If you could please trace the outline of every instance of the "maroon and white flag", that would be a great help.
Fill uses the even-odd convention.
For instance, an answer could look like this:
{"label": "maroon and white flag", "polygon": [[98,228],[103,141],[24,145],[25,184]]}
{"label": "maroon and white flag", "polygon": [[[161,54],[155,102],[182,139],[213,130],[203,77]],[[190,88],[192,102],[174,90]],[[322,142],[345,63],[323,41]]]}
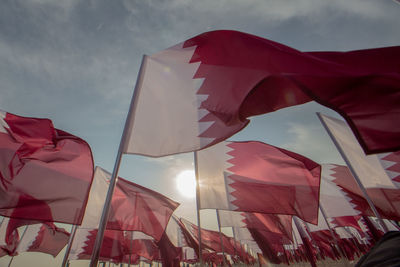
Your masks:
{"label": "maroon and white flag", "polygon": [[[115,230],[140,231],[152,237],[156,240],[160,240],[167,226],[169,220],[173,212],[180,204],[166,197],[159,193],[126,180],[122,178],[119,178],[112,198],[109,217],[106,229]],[[93,184],[91,189],[87,207],[87,211],[82,222],[82,228],[96,229],[98,226],[108,187],[111,174],[96,166]]]}
{"label": "maroon and white flag", "polygon": [[34,224],[28,226],[21,240],[18,245],[17,252],[39,252],[52,255],[55,258],[60,252],[68,243],[70,234],[62,228],[57,227],[53,225],[43,224]]}
{"label": "maroon and white flag", "polygon": [[12,256],[17,254],[16,251],[19,241],[20,241],[19,236],[17,229],[15,229],[15,231],[10,232],[8,228],[8,223],[9,225],[10,218],[3,218],[0,227],[0,257],[7,255],[11,255]]}
{"label": "maroon and white flag", "polygon": [[391,47],[345,52],[301,52],[286,46],[257,36],[235,31],[219,30],[201,34],[165,50],[144,58],[135,99],[131,108],[126,142],[124,152],[154,156],[160,156],[202,149],[227,138],[240,130],[247,125],[249,116],[262,114],[314,100],[342,114],[350,124],[366,152],[400,150],[400,125],[393,123],[398,118],[400,98],[398,93],[400,86],[400,75],[398,65],[400,54],[400,47]]}
{"label": "maroon and white flag", "polygon": [[[108,261],[118,262],[123,262],[124,256],[129,253],[129,244],[128,244],[123,231],[105,230],[104,237],[100,253],[100,259]],[[97,233],[97,229],[87,229],[81,228],[76,232],[75,236],[69,257],[71,260],[84,259],[90,259],[92,254]]]}
{"label": "maroon and white flag", "polygon": [[[64,247],[65,247],[68,242],[70,234],[62,228],[57,227],[52,222],[44,223],[40,223],[33,221],[28,221],[11,218],[4,218],[0,227],[0,249],[7,254],[11,256],[14,256],[22,252],[39,252],[52,255],[55,258]],[[25,226],[24,230],[18,232],[19,226]]]}
{"label": "maroon and white flag", "polygon": [[[362,214],[362,211],[356,209],[356,205],[351,197],[352,195],[344,188],[335,182],[338,178],[338,176],[342,176],[341,180],[350,182],[355,183],[354,180],[347,167],[333,164],[321,164],[322,168],[320,190],[320,206],[324,209],[325,213],[328,218],[348,216],[357,216]],[[367,201],[365,204],[368,205]]]}
{"label": "maroon and white flag", "polygon": [[8,217],[31,220],[50,221],[74,224],[80,224],[85,208],[93,174],[93,161],[90,147],[85,141],[75,136],[55,128],[49,119],[43,119],[23,117],[0,111],[0,215]]}
{"label": "maroon and white flag", "polygon": [[[222,238],[223,246],[223,250],[228,254],[233,255],[235,254],[235,250],[228,237],[222,233],[216,231],[201,229],[201,243],[203,249],[208,249],[212,250],[216,252],[222,252],[221,241],[221,236]],[[198,244],[199,240],[198,231],[198,226],[182,218],[179,220],[182,222],[193,238]]]}
{"label": "maroon and white flag", "polygon": [[[133,263],[135,259],[141,256],[146,255],[147,251],[142,251],[139,245],[148,244],[152,247],[155,246],[153,238],[141,232],[133,231],[109,230],[105,230],[104,239],[102,246],[100,257],[104,260],[118,262],[129,262],[129,255],[131,255],[131,262]],[[93,249],[97,233],[97,229],[93,229],[78,227],[71,246],[71,250],[69,256],[69,260],[90,259]],[[158,254],[158,251],[154,252]]]}
{"label": "maroon and white flag", "polygon": [[209,148],[197,152],[197,161],[200,190],[200,209],[212,208],[226,210],[261,213],[296,215],[305,220],[313,223],[317,223],[320,176],[320,165],[309,159],[296,153],[257,141],[250,141],[246,142],[222,142]]}
{"label": "maroon and white flag", "polygon": [[[400,220],[400,151],[387,153],[370,155],[366,155],[358,143],[355,137],[346,123],[346,122],[324,115],[320,116],[340,148],[363,185],[366,189],[368,194],[383,217],[396,220]],[[344,170],[340,171],[338,167],[335,170],[335,183],[349,191],[363,198],[363,196],[354,179],[350,174],[346,179]],[[355,203],[361,208],[362,203]],[[352,201],[357,202],[357,200]]]}
{"label": "maroon and white flag", "polygon": [[[365,197],[348,168],[349,167],[338,165],[330,165],[330,177],[332,184],[335,184],[345,195],[358,215],[375,216],[369,205]],[[382,217],[392,219],[400,219],[398,209],[398,189],[390,189],[384,188],[372,187],[366,189],[368,195],[374,204],[375,207]],[[326,205],[328,210],[332,207],[332,202]],[[342,211],[346,210],[345,205]],[[322,194],[320,198],[323,198]]]}
{"label": "maroon and white flag", "polygon": [[323,121],[349,161],[352,167],[355,171],[366,188],[378,187],[392,189],[400,189],[400,151],[370,155],[366,155],[362,149],[347,123],[341,120],[320,114]]}
{"label": "maroon and white flag", "polygon": [[292,239],[292,216],[290,215],[269,214],[237,212],[233,211],[221,210],[219,211],[220,223],[221,227],[241,227],[250,228],[281,234],[285,234],[288,239]]}

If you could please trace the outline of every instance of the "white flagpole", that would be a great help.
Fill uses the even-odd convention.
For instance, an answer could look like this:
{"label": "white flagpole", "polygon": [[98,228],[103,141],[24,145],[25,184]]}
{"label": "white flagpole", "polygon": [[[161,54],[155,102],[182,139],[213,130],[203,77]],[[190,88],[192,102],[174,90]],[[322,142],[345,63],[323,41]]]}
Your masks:
{"label": "white flagpole", "polygon": [[203,264],[202,257],[202,248],[201,244],[202,242],[201,233],[200,214],[200,190],[199,179],[198,170],[197,155],[197,151],[194,151],[194,165],[195,169],[196,187],[196,205],[197,213],[198,233],[198,237],[199,249],[198,254],[199,252],[199,258],[200,266],[204,265]]}
{"label": "white flagpole", "polygon": [[341,147],[333,135],[319,112],[318,112],[316,113],[323,126],[332,140],[339,152],[349,168],[352,174],[363,194],[375,216],[377,217],[379,222],[383,228],[385,232],[389,232],[387,227],[383,221],[380,215],[376,209],[365,188],[354,169],[346,155]]}
{"label": "white flagpole", "polygon": [[[323,208],[321,204],[320,203],[319,208],[327,225],[331,235],[334,241],[336,246],[342,255],[343,257],[343,259],[347,259],[347,257],[345,253],[339,245],[339,243],[328,221],[327,217]],[[345,264],[346,266],[348,265],[346,264]]]}
{"label": "white flagpole", "polygon": [[137,80],[134,91],[129,110],[126,120],[117,155],[108,190],[106,197],[102,214],[99,224],[98,232],[96,238],[90,263],[90,267],[96,267],[97,265],[103,240],[105,230],[108,219],[112,197],[118,178],[118,173],[122,157],[129,131],[130,131],[131,127],[129,124],[134,115],[135,104],[136,102],[135,100],[138,94],[139,86],[142,80],[142,73],[145,64],[146,56],[143,56],[142,61]]}
{"label": "white flagpole", "polygon": [[223,237],[222,237],[220,221],[219,211],[220,210],[216,209],[217,220],[219,232],[221,246],[223,259],[223,265],[226,266],[225,254],[224,250],[223,241]]}
{"label": "white flagpole", "polygon": [[71,233],[68,242],[65,254],[64,255],[63,261],[61,266],[64,267],[66,267],[68,263],[68,259],[69,257],[72,244],[74,238],[76,233],[77,225],[73,225],[71,229]]}

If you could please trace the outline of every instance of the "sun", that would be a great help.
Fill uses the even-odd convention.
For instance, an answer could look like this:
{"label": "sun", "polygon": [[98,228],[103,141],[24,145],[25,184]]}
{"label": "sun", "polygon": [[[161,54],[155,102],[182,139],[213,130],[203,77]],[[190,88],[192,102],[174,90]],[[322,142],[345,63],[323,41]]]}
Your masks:
{"label": "sun", "polygon": [[184,170],[179,173],[176,177],[176,182],[178,191],[184,196],[190,198],[194,198],[196,194],[196,189],[195,172],[192,170]]}

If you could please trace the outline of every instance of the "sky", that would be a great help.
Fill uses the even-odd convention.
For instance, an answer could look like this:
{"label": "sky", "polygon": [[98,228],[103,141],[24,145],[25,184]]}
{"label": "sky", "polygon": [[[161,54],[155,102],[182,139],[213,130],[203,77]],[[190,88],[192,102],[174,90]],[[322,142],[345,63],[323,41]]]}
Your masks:
{"label": "sky", "polygon": [[[50,118],[56,127],[85,139],[92,148],[95,164],[111,172],[114,164],[121,135],[143,54],[150,55],[206,31],[225,29],[242,31],[285,44],[301,51],[343,51],[399,45],[400,41],[400,4],[390,0],[338,0],[334,1],[312,0],[283,1],[279,0],[131,0],[59,0],[3,0],[0,12],[0,109],[20,116]],[[315,103],[309,103],[253,118],[246,128],[229,139],[237,141],[257,140],[288,149],[306,156],[320,163],[344,163],[320,124],[315,111],[338,117],[336,113]],[[177,191],[175,178],[182,170],[193,170],[193,153],[188,153],[155,159],[132,155],[124,155],[119,176],[157,191],[181,203],[176,214],[196,223],[194,198],[188,198]],[[60,261],[60,256],[53,260],[49,256],[32,253],[25,253],[14,259],[13,266],[21,266],[26,259],[31,259],[31,266],[53,266]],[[216,227],[215,211],[202,211],[202,226],[211,229]],[[0,265],[8,262],[9,258],[0,258]]]}

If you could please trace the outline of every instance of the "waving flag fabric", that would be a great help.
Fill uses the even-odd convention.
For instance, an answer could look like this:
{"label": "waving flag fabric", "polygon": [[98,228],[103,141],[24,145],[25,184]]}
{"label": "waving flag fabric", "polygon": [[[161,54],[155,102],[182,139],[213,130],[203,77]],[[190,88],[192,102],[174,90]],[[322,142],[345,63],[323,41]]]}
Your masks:
{"label": "waving flag fabric", "polygon": [[[100,253],[100,258],[103,260],[117,262],[122,262],[124,258],[124,255],[129,253],[129,247],[126,241],[125,236],[123,231],[105,230],[104,237]],[[93,249],[97,233],[97,229],[85,229],[81,228],[76,231],[75,237],[73,241],[74,245],[71,249],[70,255],[70,259],[74,260],[77,259],[90,259]]]}
{"label": "waving flag fabric", "polygon": [[0,111],[0,215],[10,217],[32,220],[51,221],[75,224],[80,224],[82,219],[93,175],[93,161],[90,147],[84,140],[63,131],[55,129],[51,121],[47,119],[27,118]]}
{"label": "waving flag fabric", "polygon": [[292,239],[292,215],[282,215],[254,213],[236,212],[232,211],[220,210],[219,213],[220,219],[220,223],[221,227],[243,227],[256,229],[270,232],[275,233],[284,234],[288,239]]}
{"label": "waving flag fabric", "polygon": [[305,157],[290,151],[256,141],[246,142],[223,142],[207,149],[197,152],[197,161],[200,189],[200,209],[212,208],[248,212],[296,215],[309,222],[317,223],[320,175],[320,165]]}
{"label": "waving flag fabric", "polygon": [[248,228],[257,229],[281,235],[288,240],[292,239],[292,215],[283,215],[265,214],[251,213],[247,214],[245,222]]}
{"label": "waving flag fabric", "polygon": [[302,52],[272,41],[238,31],[220,30],[201,34],[144,59],[135,99],[130,112],[128,137],[124,152],[154,156],[159,156],[196,150],[204,148],[227,138],[247,125],[249,116],[262,114],[314,100],[342,114],[350,124],[364,148],[368,152],[400,150],[400,125],[392,123],[398,119],[400,109],[399,104],[400,75],[398,65],[400,54],[400,47],[391,47],[345,52]]}
{"label": "waving flag fabric", "polygon": [[19,241],[19,235],[16,229],[14,230],[16,231],[9,232],[8,230],[8,226],[10,219],[8,218],[3,218],[2,222],[0,226],[0,257],[3,256],[8,255],[12,256],[17,254],[16,251]]}
{"label": "waving flag fabric", "polygon": [[[212,250],[216,252],[222,252],[221,242],[220,237],[220,233],[216,231],[201,229],[201,240],[203,249],[208,249]],[[198,226],[182,218],[180,220],[184,225],[189,232],[193,239],[198,243]],[[235,254],[235,250],[228,237],[221,233],[222,235],[224,251],[228,254],[233,255]]]}
{"label": "waving flag fabric", "polygon": [[57,227],[46,224],[32,224],[34,225],[29,225],[23,237],[18,245],[17,252],[39,252],[52,255],[55,258],[60,252],[67,244],[69,239],[70,234],[62,228]]}
{"label": "waving flag fabric", "polygon": [[[335,217],[352,216],[356,216],[362,214],[362,211],[357,209],[357,207],[352,198],[351,199],[352,194],[335,182],[338,178],[338,176],[342,176],[341,181],[348,182],[355,185],[354,179],[349,171],[347,167],[333,164],[322,164],[322,169],[320,191],[320,204],[324,210],[327,217],[331,218]],[[365,200],[364,205],[368,206],[368,204]]]}
{"label": "waving flag fabric", "polygon": [[[40,223],[33,221],[20,220],[12,218],[4,218],[4,219],[0,227],[0,249],[7,254],[11,256],[14,256],[22,252],[39,252],[52,255],[55,258],[64,247],[65,247],[68,242],[70,234],[62,228],[57,227],[52,222]],[[17,228],[21,226],[27,227],[23,231],[23,235],[19,235]]]}
{"label": "waving flag fabric", "polygon": [[[151,236],[156,240],[160,240],[171,216],[173,212],[180,204],[154,191],[128,181],[119,177],[112,199],[110,213],[107,225],[107,229],[114,230],[119,230],[140,231]],[[87,212],[83,220],[82,227],[93,229],[97,228],[98,226],[108,186],[111,175],[100,167],[96,167],[95,172],[93,186],[90,193],[87,208]]]}
{"label": "waving flag fabric", "polygon": [[[336,165],[331,165],[331,182],[340,188],[358,215],[374,216],[373,212],[370,207],[361,190],[354,179],[349,170],[346,166]],[[392,219],[400,218],[396,206],[398,206],[398,201],[396,195],[398,195],[398,189],[374,188],[366,188],[367,193],[373,202],[375,207],[382,217]],[[327,205],[327,209],[329,210],[330,205]],[[343,211],[345,211],[344,207]]]}
{"label": "waving flag fabric", "polygon": [[[323,115],[320,116],[334,138],[355,172],[366,189],[369,196],[372,200],[374,204],[383,217],[390,219],[400,220],[400,184],[399,180],[400,174],[400,151],[388,153],[372,155],[366,155],[360,147],[350,129],[344,121],[333,118]],[[336,167],[334,176],[336,176],[335,183],[363,199],[361,192],[356,183],[350,174],[347,179],[344,177],[344,171],[341,171],[343,175],[339,175],[340,170]],[[362,209],[362,199],[357,203],[358,209]],[[355,195],[353,202],[357,202]],[[368,209],[368,206],[363,209]]]}

